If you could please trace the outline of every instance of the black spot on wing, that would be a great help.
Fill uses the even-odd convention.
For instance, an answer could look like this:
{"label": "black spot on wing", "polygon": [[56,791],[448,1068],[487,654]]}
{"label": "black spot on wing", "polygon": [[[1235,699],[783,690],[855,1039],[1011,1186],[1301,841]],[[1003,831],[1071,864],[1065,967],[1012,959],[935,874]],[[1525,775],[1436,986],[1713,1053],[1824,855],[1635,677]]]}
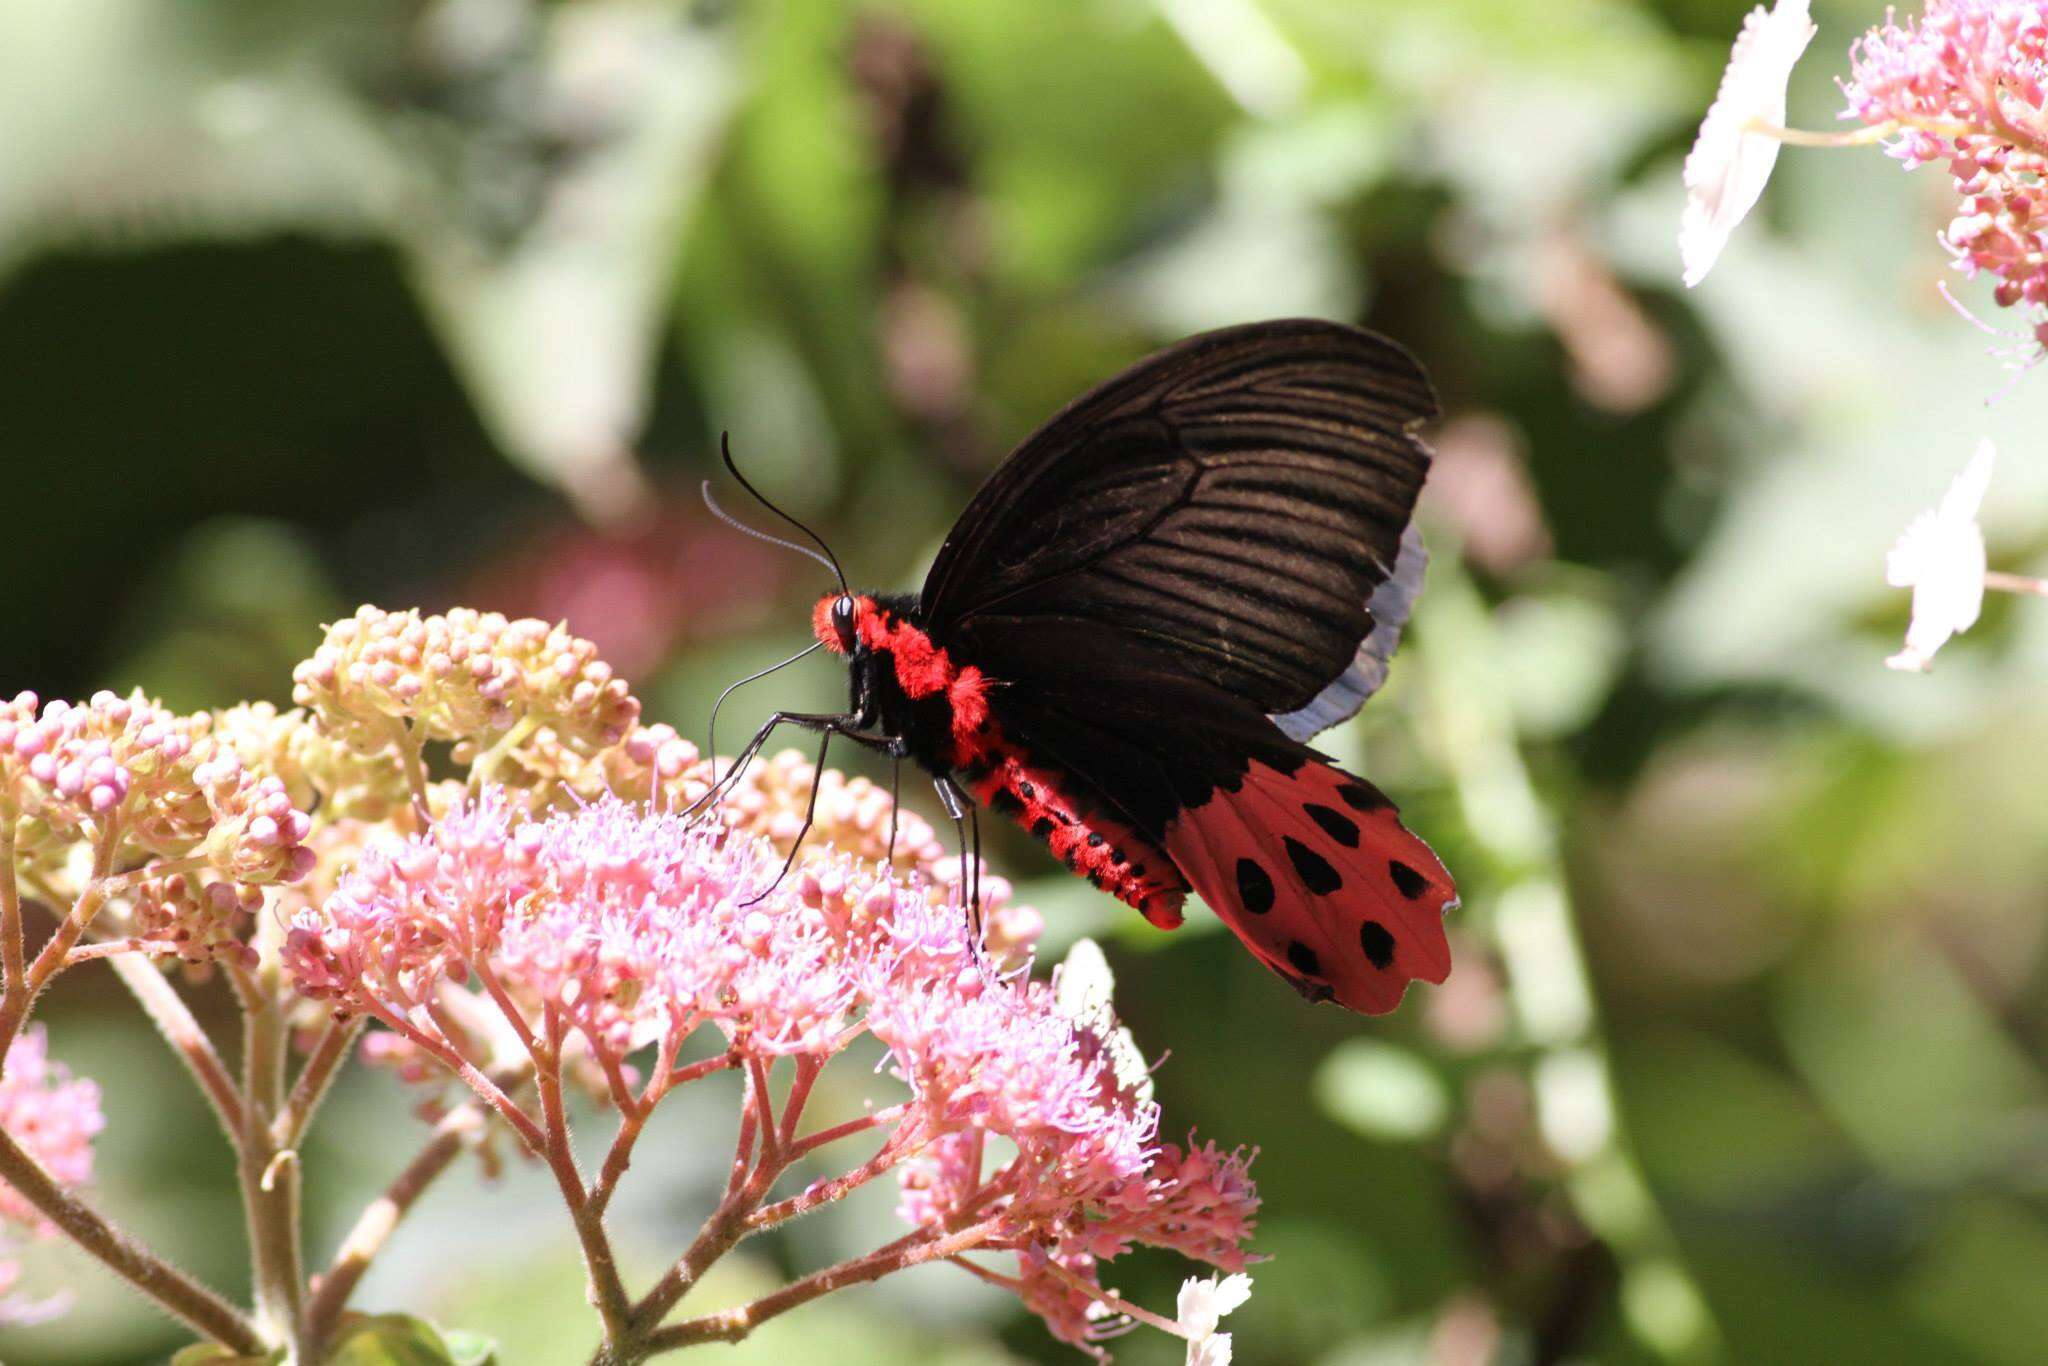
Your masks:
{"label": "black spot on wing", "polygon": [[1356,823],[1341,813],[1327,806],[1314,803],[1304,804],[1304,811],[1326,834],[1347,848],[1358,848],[1360,833]]}
{"label": "black spot on wing", "polygon": [[1291,836],[1283,836],[1283,844],[1295,871],[1303,883],[1313,893],[1325,896],[1342,888],[1342,877],[1324,858]]}
{"label": "black spot on wing", "polygon": [[1389,873],[1396,887],[1405,898],[1413,900],[1422,896],[1428,890],[1428,883],[1421,873],[1399,860],[1389,860]]}
{"label": "black spot on wing", "polygon": [[1298,940],[1290,942],[1287,952],[1288,961],[1298,971],[1306,975],[1321,976],[1318,957],[1310,947]]}
{"label": "black spot on wing", "polygon": [[1240,899],[1245,909],[1252,914],[1264,915],[1270,911],[1275,901],[1275,887],[1269,875],[1259,863],[1248,857],[1239,859],[1236,870],[1236,880]]}
{"label": "black spot on wing", "polygon": [[1375,968],[1384,970],[1392,965],[1396,944],[1394,936],[1379,922],[1368,920],[1361,924],[1360,933],[1361,946],[1368,960]]}
{"label": "black spot on wing", "polygon": [[1340,797],[1347,805],[1360,812],[1370,812],[1392,808],[1392,802],[1374,786],[1356,779],[1345,782],[1337,790]]}

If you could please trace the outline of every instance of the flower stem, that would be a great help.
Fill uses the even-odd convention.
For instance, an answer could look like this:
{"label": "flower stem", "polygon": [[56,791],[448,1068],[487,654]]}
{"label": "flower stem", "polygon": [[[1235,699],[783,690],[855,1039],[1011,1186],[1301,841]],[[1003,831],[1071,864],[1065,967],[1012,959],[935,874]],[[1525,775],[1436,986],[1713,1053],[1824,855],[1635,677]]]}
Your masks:
{"label": "flower stem", "polygon": [[[778,1174],[768,1168],[766,1140],[756,1161],[757,1110],[749,1093],[742,1098],[740,1121],[733,1162],[724,1197],[699,1230],[691,1244],[648,1293],[633,1306],[632,1321],[636,1329],[644,1330],[658,1324],[715,1261],[745,1237],[744,1221]],[[745,1074],[745,1087],[750,1094],[755,1084],[752,1070]]]}
{"label": "flower stem", "polygon": [[819,1148],[854,1134],[895,1122],[907,1114],[910,1108],[910,1102],[902,1102],[808,1135],[794,1143],[791,1149],[791,1157],[801,1157]]}
{"label": "flower stem", "polygon": [[592,1199],[577,1166],[571,1144],[562,1092],[560,1058],[564,1032],[558,1013],[549,1006],[545,1021],[548,1039],[544,1058],[536,1051],[536,1080],[542,1104],[545,1160],[566,1203],[582,1249],[591,1301],[601,1317],[607,1342],[617,1342],[631,1330],[631,1307],[603,1219],[603,1208]]}
{"label": "flower stem", "polygon": [[16,814],[9,805],[0,804],[0,985],[0,991],[12,993],[25,976],[24,934],[16,869]]}
{"label": "flower stem", "polygon": [[82,1249],[166,1311],[209,1340],[244,1355],[260,1355],[265,1349],[265,1343],[248,1317],[211,1290],[168,1263],[61,1187],[4,1130],[0,1130],[0,1177]]}
{"label": "flower stem", "polygon": [[1838,148],[1871,145],[1900,132],[1903,126],[1897,121],[1891,120],[1845,132],[1822,132],[1784,127],[1754,116],[1746,124],[1747,131],[1764,135],[1789,145],[1820,148]]}
{"label": "flower stem", "polygon": [[296,1147],[303,1138],[316,1112],[364,1029],[366,1023],[359,1017],[335,1017],[330,1020],[295,1080],[281,1112],[272,1123],[272,1139],[279,1147]]}
{"label": "flower stem", "polygon": [[766,1229],[840,1200],[897,1165],[904,1157],[904,1150],[893,1138],[868,1162],[838,1177],[816,1183],[798,1195],[756,1209],[742,1221],[743,1231],[750,1233]]}
{"label": "flower stem", "polygon": [[111,967],[179,1057],[210,1104],[231,1143],[240,1148],[245,1124],[243,1094],[212,1042],[184,1000],[154,963],[131,955],[113,958]]}
{"label": "flower stem", "polygon": [[411,796],[417,832],[423,834],[433,825],[426,785],[424,763],[419,742],[413,728],[402,720],[392,717],[387,719],[387,728],[393,739]]}
{"label": "flower stem", "polygon": [[147,958],[175,955],[182,951],[182,946],[173,941],[132,937],[97,942],[69,951],[63,966],[69,968],[100,959],[124,956]]}
{"label": "flower stem", "polygon": [[286,1029],[281,1000],[280,968],[271,960],[252,971],[230,970],[244,1015],[243,1095],[245,1106],[238,1174],[248,1227],[252,1257],[256,1315],[273,1341],[287,1345],[294,1362],[313,1360],[305,1330],[303,1253],[301,1243],[301,1168],[294,1148],[273,1142],[272,1125],[283,1109]]}
{"label": "flower stem", "polygon": [[377,1019],[431,1054],[457,1074],[474,1093],[504,1119],[526,1148],[537,1157],[545,1160],[546,1140],[543,1130],[495,1080],[480,1069],[444,1039],[438,1038],[413,1024],[408,1020],[373,1003],[369,1008]]}
{"label": "flower stem", "polygon": [[1042,1264],[1053,1276],[1077,1291],[1119,1313],[1175,1336],[1190,1340],[1194,1335],[1177,1321],[1167,1318],[1128,1301],[1074,1273],[1049,1255]]}
{"label": "flower stem", "polygon": [[494,778],[497,768],[504,756],[539,730],[542,724],[542,717],[530,712],[521,716],[507,732],[478,755],[471,765],[467,786],[473,794]]}
{"label": "flower stem", "polygon": [[1983,582],[1986,588],[2017,594],[2048,597],[2048,580],[2000,571],[1986,571]]}
{"label": "flower stem", "polygon": [[66,966],[66,959],[105,902],[118,833],[118,823],[111,818],[96,832],[92,873],[70,909],[32,963],[17,972],[10,973],[0,996],[0,1069],[35,1000],[47,982]]}
{"label": "flower stem", "polygon": [[901,1240],[875,1252],[828,1267],[748,1304],[677,1323],[648,1333],[639,1342],[639,1356],[618,1358],[621,1363],[642,1360],[647,1356],[709,1342],[737,1343],[762,1323],[830,1292],[928,1262],[951,1258],[980,1245],[1001,1229],[1001,1219],[992,1219],[945,1236],[928,1235],[924,1241]]}

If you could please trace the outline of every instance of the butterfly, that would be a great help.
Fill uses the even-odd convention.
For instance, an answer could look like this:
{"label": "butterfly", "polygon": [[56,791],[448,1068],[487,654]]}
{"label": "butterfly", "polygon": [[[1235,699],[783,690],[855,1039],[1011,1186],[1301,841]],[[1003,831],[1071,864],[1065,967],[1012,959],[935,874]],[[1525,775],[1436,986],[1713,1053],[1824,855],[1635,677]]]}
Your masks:
{"label": "butterfly", "polygon": [[1426,554],[1411,517],[1432,457],[1416,430],[1439,410],[1421,366],[1397,343],[1362,328],[1306,319],[1263,322],[1199,334],[1160,351],[1077,398],[1019,445],[965,508],[915,596],[855,593],[841,580],[813,609],[815,643],[847,660],[851,704],[844,714],[776,713],[739,756],[743,764],[781,723],[818,731],[850,738],[928,769],[955,821],[978,804],[1017,821],[1072,870],[1165,930],[1180,925],[1185,897],[1196,892],[1258,959],[1307,997],[1374,1014],[1393,1009],[1411,980],[1444,981],[1451,962],[1442,916],[1458,903],[1450,875],[1379,790],[1308,746],[1311,736],[1354,714],[1379,687],[1421,586]]}

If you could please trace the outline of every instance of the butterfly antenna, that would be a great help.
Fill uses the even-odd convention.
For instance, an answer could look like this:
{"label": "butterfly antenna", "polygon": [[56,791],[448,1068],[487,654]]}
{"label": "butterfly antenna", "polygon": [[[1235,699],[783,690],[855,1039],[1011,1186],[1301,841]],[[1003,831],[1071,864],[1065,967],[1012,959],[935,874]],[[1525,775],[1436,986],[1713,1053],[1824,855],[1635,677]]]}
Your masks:
{"label": "butterfly antenna", "polygon": [[838,579],[842,593],[851,594],[842,568],[828,545],[815,531],[773,503],[741,473],[730,451],[729,433],[721,433],[721,452],[724,465],[741,487],[766,509],[801,533],[815,544],[821,556],[798,544],[768,535],[743,524],[722,511],[712,499],[707,482],[705,497],[714,514],[737,529],[761,539],[809,554],[830,569]]}
{"label": "butterfly antenna", "polygon": [[745,523],[723,509],[715,499],[710,482],[706,480],[702,487],[703,500],[711,513],[718,519],[742,534],[801,554],[813,560],[829,571],[838,572],[835,564],[808,546],[764,532]]}

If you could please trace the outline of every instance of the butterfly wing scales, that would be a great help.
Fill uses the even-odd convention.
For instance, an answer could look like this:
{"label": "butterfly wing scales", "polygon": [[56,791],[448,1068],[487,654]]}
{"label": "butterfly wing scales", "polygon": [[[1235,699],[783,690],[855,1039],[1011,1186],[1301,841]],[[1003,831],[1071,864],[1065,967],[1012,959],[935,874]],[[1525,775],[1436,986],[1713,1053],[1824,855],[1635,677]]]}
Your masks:
{"label": "butterfly wing scales", "polygon": [[1319,758],[1307,758],[1291,774],[1254,762],[1236,791],[1220,790],[1208,801],[1187,811],[1167,833],[1165,848],[1194,889],[1259,959],[1311,997],[1330,997],[1350,1009],[1378,1015],[1394,1009],[1411,979],[1440,983],[1448,974],[1451,959],[1441,917],[1457,903],[1451,880],[1427,844],[1402,826],[1393,808],[1373,789]]}
{"label": "butterfly wing scales", "polygon": [[[1177,673],[1146,652],[1118,646],[1116,634],[1098,626],[1057,627],[1038,622],[991,642],[985,660],[996,678],[1010,677],[1034,656],[1042,662],[1029,687],[1000,687],[989,700],[1002,725],[1027,751],[1056,766],[1159,849],[1257,957],[1304,991],[1373,1014],[1393,1009],[1409,980],[1442,981],[1450,965],[1442,915],[1456,903],[1452,881],[1426,844],[1404,828],[1386,797],[1286,735],[1250,703]],[[1255,863],[1272,893],[1263,910],[1237,870],[1245,859]]]}
{"label": "butterfly wing scales", "polygon": [[1364,330],[1321,321],[1293,320],[1220,330],[1172,346],[1078,399],[1021,444],[970,504],[934,562],[921,598],[920,616],[939,643],[954,648],[971,628],[984,634],[1042,620],[1095,624],[1152,651],[1169,666],[1277,714],[1301,709],[1349,668],[1373,624],[1367,601],[1393,571],[1430,456],[1413,429],[1438,409],[1420,366],[1395,343]]}
{"label": "butterfly wing scales", "polygon": [[1438,406],[1422,368],[1391,340],[1327,321],[1291,320],[1206,333],[1163,351],[1080,397],[1020,445],[970,504],[937,556],[920,599],[918,618],[937,644],[993,679],[987,706],[1011,739],[1165,855],[1259,958],[1307,993],[1371,1013],[1393,1008],[1409,980],[1442,981],[1450,963],[1441,918],[1456,898],[1443,867],[1378,794],[1300,742],[1355,711],[1378,685],[1420,582],[1423,550],[1409,523],[1431,456],[1414,431]]}

